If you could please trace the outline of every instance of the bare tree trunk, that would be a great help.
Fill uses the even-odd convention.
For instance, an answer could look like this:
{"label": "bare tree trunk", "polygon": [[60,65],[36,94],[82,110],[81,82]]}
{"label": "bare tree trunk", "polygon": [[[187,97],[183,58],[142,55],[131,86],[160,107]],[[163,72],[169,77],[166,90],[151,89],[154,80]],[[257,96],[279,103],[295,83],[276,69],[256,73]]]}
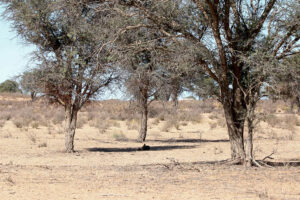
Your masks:
{"label": "bare tree trunk", "polygon": [[30,92],[31,100],[33,103],[36,99],[36,92],[32,92],[34,91]]}
{"label": "bare tree trunk", "polygon": [[172,89],[172,95],[171,93],[172,97],[173,105],[176,110],[178,106],[178,98],[180,91],[180,86],[177,81],[173,86]]}
{"label": "bare tree trunk", "polygon": [[232,115],[229,113],[225,111],[225,115],[228,129],[230,143],[231,145],[231,156],[232,160],[237,160],[243,163],[245,159],[245,152],[244,145],[243,132],[244,121],[238,120]]}
{"label": "bare tree trunk", "polygon": [[293,113],[294,111],[294,107],[295,101],[293,97],[290,101],[290,112]]}
{"label": "bare tree trunk", "polygon": [[177,95],[175,96],[174,94],[173,101],[173,106],[176,110],[178,107],[178,96]]}
{"label": "bare tree trunk", "polygon": [[241,110],[241,108],[237,109],[238,108],[235,109],[231,108],[235,105],[231,102],[226,102],[226,100],[223,104],[223,107],[227,125],[230,143],[231,145],[231,159],[236,162],[240,164],[244,164],[245,159],[246,155],[245,156],[244,139],[244,126],[245,118],[243,114],[244,111],[245,113],[245,110]]}
{"label": "bare tree trunk", "polygon": [[65,111],[65,144],[66,152],[69,153],[73,153],[74,151],[74,140],[76,127],[77,119],[77,115],[78,111],[73,108],[71,107],[73,106],[66,106]]}
{"label": "bare tree trunk", "polygon": [[178,91],[175,89],[174,88],[172,95],[173,106],[176,110],[178,106]]}
{"label": "bare tree trunk", "polygon": [[139,140],[142,142],[144,142],[146,138],[147,134],[147,129],[148,113],[148,106],[147,102],[148,103],[146,98],[144,98],[141,100],[141,104],[143,104],[139,106],[141,106],[141,119],[140,123]]}
{"label": "bare tree trunk", "polygon": [[248,107],[247,122],[248,132],[246,140],[246,159],[245,164],[247,167],[251,167],[253,163],[253,138],[254,126],[254,122],[255,114],[254,116],[255,105],[252,105],[249,109]]}

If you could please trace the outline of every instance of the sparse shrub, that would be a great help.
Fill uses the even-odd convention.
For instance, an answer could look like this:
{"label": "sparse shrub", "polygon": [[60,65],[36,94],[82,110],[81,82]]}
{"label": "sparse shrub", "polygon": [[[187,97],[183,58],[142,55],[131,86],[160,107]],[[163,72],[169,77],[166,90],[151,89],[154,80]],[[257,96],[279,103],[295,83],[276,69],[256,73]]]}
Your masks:
{"label": "sparse shrub", "polygon": [[10,112],[6,111],[5,112],[1,112],[0,115],[0,120],[6,120],[7,121],[11,119],[12,117]]}
{"label": "sparse shrub", "polygon": [[166,121],[163,126],[162,125],[161,131],[165,132],[169,132],[169,130],[172,126],[173,125],[169,122],[171,121]]}
{"label": "sparse shrub", "polygon": [[208,116],[209,119],[214,120],[218,120],[220,117],[216,114],[212,114]]}
{"label": "sparse shrub", "polygon": [[59,111],[55,111],[53,114],[52,119],[52,123],[56,125],[59,124],[61,124],[65,119],[64,113]]}
{"label": "sparse shrub", "polygon": [[293,131],[292,131],[288,134],[287,139],[288,140],[294,140],[295,136],[295,132]]}
{"label": "sparse shrub", "polygon": [[3,128],[5,124],[5,121],[1,120],[0,121],[0,128]]}
{"label": "sparse shrub", "polygon": [[202,119],[202,116],[200,112],[192,111],[188,110],[190,111],[182,111],[178,113],[178,120],[181,121],[187,121],[197,123],[201,123]]}
{"label": "sparse shrub", "polygon": [[158,108],[153,106],[154,107],[150,107],[148,115],[149,118],[153,118],[158,116],[161,112],[162,111],[158,110]]}
{"label": "sparse shrub", "polygon": [[108,120],[98,119],[92,121],[91,122],[90,120],[89,125],[98,129],[99,133],[103,134],[103,132],[104,134],[109,127],[110,129],[110,124]]}
{"label": "sparse shrub", "polygon": [[112,120],[110,121],[109,121],[111,125],[111,127],[115,127],[120,128],[121,126],[119,122]]}
{"label": "sparse shrub", "polygon": [[18,119],[14,119],[16,120],[13,120],[14,125],[18,128],[22,128],[23,126],[22,120]]}
{"label": "sparse shrub", "polygon": [[221,117],[217,119],[217,125],[223,128],[226,127],[226,121],[224,117]]}
{"label": "sparse shrub", "polygon": [[263,110],[261,111],[268,114],[272,114],[276,113],[276,112],[278,105],[278,104],[282,104],[284,102],[280,102],[278,101],[274,102],[270,100],[261,100],[258,105],[258,109],[261,110]]}
{"label": "sparse shrub", "polygon": [[93,112],[87,112],[87,119],[88,121],[92,121],[92,120],[96,119],[96,117],[97,113]]}
{"label": "sparse shrub", "polygon": [[76,127],[76,128],[80,129],[83,128],[83,127],[86,123],[87,122],[83,119],[79,119],[81,120],[77,120]]}
{"label": "sparse shrub", "polygon": [[297,124],[298,120],[296,116],[291,114],[289,115],[285,115],[281,117],[277,117],[276,115],[272,114],[266,117],[266,122],[272,127],[274,127],[288,130],[293,132],[294,130],[295,132],[295,127]]}
{"label": "sparse shrub", "polygon": [[33,122],[31,125],[32,128],[37,129],[38,129],[39,125],[39,123],[37,122]]}
{"label": "sparse shrub", "polygon": [[112,137],[117,141],[128,141],[128,139],[121,131],[120,133],[116,132],[115,132]]}
{"label": "sparse shrub", "polygon": [[47,147],[47,143],[45,142],[42,143],[37,146],[40,148]]}
{"label": "sparse shrub", "polygon": [[175,127],[176,122],[171,120],[167,120],[164,124],[161,130],[164,132],[169,132],[169,130],[173,127]]}
{"label": "sparse shrub", "polygon": [[165,118],[165,113],[163,112],[159,114],[158,117],[159,121],[164,121],[166,117]]}
{"label": "sparse shrub", "polygon": [[273,127],[277,126],[280,122],[281,121],[278,117],[273,114],[271,114],[267,116],[265,120],[271,127]]}
{"label": "sparse shrub", "polygon": [[51,126],[47,126],[47,132],[50,136],[52,133],[52,127]]}
{"label": "sparse shrub", "polygon": [[300,126],[300,120],[297,120],[296,125],[296,126]]}
{"label": "sparse shrub", "polygon": [[203,100],[205,101],[200,101],[200,104],[198,109],[202,111],[202,113],[211,113],[217,109],[218,109],[214,104],[214,100]]}
{"label": "sparse shrub", "polygon": [[284,117],[282,121],[285,126],[285,128],[287,128],[289,130],[294,131],[296,124],[297,126],[298,121],[297,116],[292,114],[293,115],[288,115]]}
{"label": "sparse shrub", "polygon": [[217,123],[211,123],[210,125],[210,129],[215,129],[217,127]]}
{"label": "sparse shrub", "polygon": [[36,143],[37,139],[36,141],[36,135],[28,133],[29,134],[26,134],[28,138],[32,143]]}
{"label": "sparse shrub", "polygon": [[128,129],[129,130],[138,130],[139,126],[139,124],[137,120],[135,119],[130,119],[132,120],[128,120],[126,121],[126,125]]}
{"label": "sparse shrub", "polygon": [[187,122],[183,122],[182,121],[181,126],[187,126],[189,124]]}
{"label": "sparse shrub", "polygon": [[59,126],[56,133],[60,134],[64,134],[65,129],[61,126]]}
{"label": "sparse shrub", "polygon": [[160,121],[159,118],[155,118],[152,123],[154,125],[158,125]]}
{"label": "sparse shrub", "polygon": [[11,176],[8,176],[5,180],[10,184],[15,185],[16,184],[14,180],[13,180]]}
{"label": "sparse shrub", "polygon": [[180,130],[180,124],[181,123],[177,122],[174,124],[174,127],[178,130]]}

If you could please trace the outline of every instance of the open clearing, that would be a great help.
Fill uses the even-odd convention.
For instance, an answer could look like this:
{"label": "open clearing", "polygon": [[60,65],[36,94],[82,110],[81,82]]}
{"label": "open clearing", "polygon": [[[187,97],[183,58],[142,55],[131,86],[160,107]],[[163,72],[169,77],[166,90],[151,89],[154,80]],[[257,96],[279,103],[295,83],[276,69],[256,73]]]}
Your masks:
{"label": "open clearing", "polygon": [[[129,130],[126,121],[114,121],[114,125],[101,132],[87,123],[77,130],[75,142],[76,154],[64,154],[64,134],[53,126],[50,131],[46,126],[33,126],[19,128],[10,120],[5,121],[0,133],[0,200],[7,200],[20,199],[24,200],[51,199],[55,200],[84,199],[94,200],[100,199],[224,199],[282,199],[295,200],[300,199],[300,127],[296,126],[291,137],[287,137],[285,129],[278,129],[275,135],[268,131],[258,134],[254,142],[256,159],[262,159],[274,151],[273,162],[283,166],[247,169],[242,166],[231,166],[220,163],[230,157],[230,148],[225,127],[212,125],[217,120],[204,113],[200,122],[188,122],[176,128],[171,128],[166,131],[162,131],[165,121],[156,122],[154,118],[150,119],[150,128],[147,139],[147,145],[151,146],[151,151],[136,151],[142,145],[134,140],[138,134],[136,130]],[[272,130],[267,125],[263,123],[262,128]]]}

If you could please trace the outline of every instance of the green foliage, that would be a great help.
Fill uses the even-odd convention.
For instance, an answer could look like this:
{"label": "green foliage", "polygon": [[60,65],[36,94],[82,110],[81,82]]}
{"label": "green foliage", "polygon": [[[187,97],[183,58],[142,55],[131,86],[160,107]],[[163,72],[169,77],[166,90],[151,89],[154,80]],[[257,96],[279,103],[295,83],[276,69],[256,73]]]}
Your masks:
{"label": "green foliage", "polygon": [[0,84],[0,93],[8,92],[9,93],[21,93],[21,89],[20,91],[19,86],[17,82],[12,80],[8,80],[4,81],[4,82]]}
{"label": "green foliage", "polygon": [[40,82],[38,81],[42,79],[42,74],[37,70],[31,70],[29,71],[25,71],[20,77],[20,85],[22,90],[26,93],[30,93],[30,94],[33,100],[34,99],[38,93],[42,93],[42,87]]}

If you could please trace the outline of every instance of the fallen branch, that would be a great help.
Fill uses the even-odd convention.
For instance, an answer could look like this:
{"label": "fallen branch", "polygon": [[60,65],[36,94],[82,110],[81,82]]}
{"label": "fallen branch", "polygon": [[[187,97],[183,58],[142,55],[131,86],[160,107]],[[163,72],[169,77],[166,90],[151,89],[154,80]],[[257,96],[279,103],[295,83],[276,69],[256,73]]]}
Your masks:
{"label": "fallen branch", "polygon": [[269,159],[273,159],[275,158],[271,157],[275,152],[273,152],[269,155],[268,155],[261,160],[263,161],[269,158]]}

